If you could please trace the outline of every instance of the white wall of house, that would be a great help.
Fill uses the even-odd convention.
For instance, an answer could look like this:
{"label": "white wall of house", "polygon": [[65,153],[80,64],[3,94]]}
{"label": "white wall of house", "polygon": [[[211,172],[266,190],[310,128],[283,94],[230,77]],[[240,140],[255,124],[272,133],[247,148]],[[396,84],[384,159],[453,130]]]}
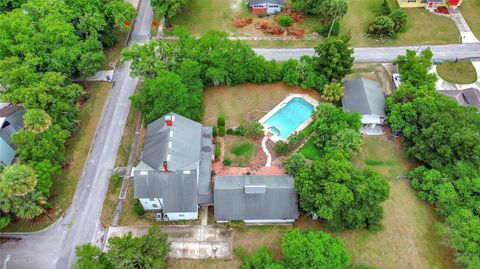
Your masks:
{"label": "white wall of house", "polygon": [[381,116],[377,115],[362,115],[361,120],[362,124],[366,125],[369,124],[383,124],[385,120],[385,118]]}
{"label": "white wall of house", "polygon": [[164,219],[165,221],[186,220],[193,220],[198,219],[198,212],[172,212],[168,213],[164,213]]}
{"label": "white wall of house", "polygon": [[145,210],[158,210],[162,209],[163,201],[163,199],[161,198],[139,198],[139,200]]}

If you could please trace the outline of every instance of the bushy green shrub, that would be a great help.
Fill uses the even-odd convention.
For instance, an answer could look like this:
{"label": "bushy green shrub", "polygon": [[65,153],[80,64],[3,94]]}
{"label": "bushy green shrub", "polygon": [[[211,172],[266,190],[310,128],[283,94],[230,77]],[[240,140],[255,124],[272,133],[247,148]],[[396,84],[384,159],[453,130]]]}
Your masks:
{"label": "bushy green shrub", "polygon": [[284,165],[284,167],[290,175],[296,177],[300,171],[302,169],[307,167],[307,164],[304,156],[300,153],[295,153],[290,156],[286,161]]}
{"label": "bushy green shrub", "polygon": [[298,147],[299,146],[305,141],[306,137],[304,134],[305,133],[297,133],[290,135],[290,137],[288,139],[288,150],[291,151]]}
{"label": "bushy green shrub", "polygon": [[[329,32],[331,33],[330,34],[330,36],[338,36],[340,33],[341,24],[340,23],[338,20],[335,20],[335,21],[332,28],[332,23],[334,22],[327,22],[322,25],[317,29],[317,33],[324,37],[327,37]],[[330,28],[331,28],[331,32],[330,32]]]}
{"label": "bushy green shrub", "polygon": [[288,143],[280,140],[281,141],[276,142],[274,146],[274,150],[277,155],[283,155],[287,153],[288,151]]}
{"label": "bushy green shrub", "polygon": [[215,144],[215,160],[218,160],[219,156],[220,158],[221,152],[221,145],[219,141],[216,141]]}
{"label": "bushy green shrub", "polygon": [[279,16],[277,21],[278,21],[279,24],[283,27],[288,27],[292,25],[294,21],[293,20],[289,15],[282,15],[280,16]]}
{"label": "bushy green shrub", "polygon": [[217,137],[218,133],[217,135],[217,129],[214,125],[214,127],[212,127],[212,135],[213,137]]}
{"label": "bushy green shrub", "polygon": [[225,127],[225,118],[223,116],[219,116],[217,119],[217,123],[218,127]]}
{"label": "bushy green shrub", "polygon": [[226,132],[226,134],[231,135],[235,135],[236,134],[234,129],[230,128],[228,128]]}
{"label": "bushy green shrub", "polygon": [[138,200],[136,200],[133,208],[134,213],[139,216],[143,216],[145,213],[145,211],[143,207]]}
{"label": "bushy green shrub", "polygon": [[219,129],[219,135],[220,137],[224,137],[225,135],[225,127],[224,126],[220,126]]}
{"label": "bushy green shrub", "polygon": [[231,160],[229,158],[225,158],[223,162],[223,165],[226,166],[230,166],[231,164]]}
{"label": "bushy green shrub", "polygon": [[266,14],[262,12],[258,12],[260,13],[257,13],[257,17],[259,18],[263,18],[267,15]]}
{"label": "bushy green shrub", "polygon": [[375,19],[369,26],[368,33],[373,35],[382,36],[386,35],[388,36],[392,36],[394,32],[395,24],[391,18],[387,16],[379,16],[375,18]]}
{"label": "bushy green shrub", "polygon": [[250,137],[257,138],[263,136],[264,132],[264,130],[263,125],[262,125],[258,122],[254,122],[250,124],[249,124],[246,126],[245,135]]}
{"label": "bushy green shrub", "polygon": [[4,217],[0,217],[0,230],[1,230],[9,225],[10,221],[10,218],[7,216],[2,216]]}
{"label": "bushy green shrub", "polygon": [[240,136],[244,136],[246,132],[246,128],[245,125],[242,125],[238,126],[235,130],[235,134]]}

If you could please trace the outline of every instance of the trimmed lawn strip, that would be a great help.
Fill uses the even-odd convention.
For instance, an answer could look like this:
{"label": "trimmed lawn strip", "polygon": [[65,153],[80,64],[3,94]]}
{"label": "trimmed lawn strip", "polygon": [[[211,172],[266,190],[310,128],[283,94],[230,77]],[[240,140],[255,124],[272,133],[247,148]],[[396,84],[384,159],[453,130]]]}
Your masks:
{"label": "trimmed lawn strip", "polygon": [[463,1],[461,6],[459,8],[468,25],[473,32],[477,38],[480,38],[480,1],[476,0],[471,0],[467,1]]}
{"label": "trimmed lawn strip", "polygon": [[[443,44],[460,43],[460,35],[453,21],[449,18],[434,15],[422,8],[408,8],[404,9],[407,13],[408,19],[407,26],[403,33],[400,33],[396,39],[379,39],[368,37],[366,33],[369,25],[374,19],[380,7],[383,0],[348,0],[348,10],[347,15],[341,20],[341,28],[343,33],[352,32],[352,37],[351,42],[352,46],[383,46],[406,45],[422,45]],[[399,8],[398,4],[396,0],[389,0],[392,8]]]}
{"label": "trimmed lawn strip", "polygon": [[249,154],[253,152],[254,146],[253,144],[249,142],[246,142],[234,147],[231,149],[231,153],[237,156],[240,156],[244,154]]}
{"label": "trimmed lawn strip", "polygon": [[254,48],[309,48],[316,47],[323,41],[321,40],[242,40],[241,42],[245,43],[249,45]]}
{"label": "trimmed lawn strip", "polygon": [[238,167],[248,167],[253,158],[256,146],[254,144],[250,139],[240,136],[234,136],[229,135],[225,137],[225,158],[232,160],[231,166]]}
{"label": "trimmed lawn strip", "polygon": [[312,136],[299,151],[304,157],[310,160],[319,160],[322,154],[320,149],[316,146],[314,142],[315,138]]}
{"label": "trimmed lawn strip", "polygon": [[445,61],[437,66],[437,72],[440,77],[446,81],[454,83],[463,84],[468,84],[473,83],[477,81],[477,75],[474,65],[469,61],[459,61],[455,63],[454,61]]}
{"label": "trimmed lawn strip", "polygon": [[112,223],[115,212],[117,205],[118,199],[122,185],[123,181],[123,177],[117,177],[112,176],[110,179],[109,185],[103,205],[101,216],[101,222],[103,226],[107,227],[111,225]]}

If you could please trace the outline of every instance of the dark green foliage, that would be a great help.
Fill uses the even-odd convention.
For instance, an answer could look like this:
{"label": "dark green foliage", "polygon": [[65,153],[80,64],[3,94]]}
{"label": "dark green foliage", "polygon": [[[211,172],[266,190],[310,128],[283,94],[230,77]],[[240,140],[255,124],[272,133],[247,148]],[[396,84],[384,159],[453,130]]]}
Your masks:
{"label": "dark green foliage", "polygon": [[229,128],[226,130],[226,134],[229,135],[235,135],[235,130],[231,128]]}
{"label": "dark green foliage", "polygon": [[408,18],[407,15],[406,11],[402,9],[396,9],[390,14],[389,18],[390,17],[394,23],[394,32],[399,33],[397,32],[401,32],[406,27]]}
{"label": "dark green foliage", "polygon": [[[328,37],[329,32],[330,32],[330,36],[338,36],[340,33],[341,26],[339,20],[335,20],[334,22],[332,21],[327,22],[319,27],[317,31],[318,33],[324,37]],[[333,22],[333,26],[332,28],[332,24]]]}
{"label": "dark green foliage", "polygon": [[381,6],[380,13],[380,15],[387,16],[389,16],[390,15],[392,11],[390,3],[388,0],[384,0]]}
{"label": "dark green foliage", "polygon": [[260,18],[264,18],[266,16],[265,13],[261,12],[259,12],[258,14],[257,12],[257,17]]}
{"label": "dark green foliage", "polygon": [[327,81],[341,81],[347,74],[351,73],[351,68],[353,65],[353,50],[349,46],[350,36],[345,35],[340,37],[328,37],[317,47],[315,49],[317,56],[313,58],[313,65],[316,71],[319,74],[325,77]]}
{"label": "dark green foliage", "polygon": [[53,175],[58,175],[61,171],[61,166],[57,164],[58,165],[53,165],[49,160],[45,160],[38,162],[30,162],[29,164],[35,171],[37,175],[37,184],[36,188],[40,191],[46,196],[50,196],[50,191],[53,184]]}
{"label": "dark green foliage", "polygon": [[224,137],[225,135],[225,127],[224,126],[220,126],[219,129],[219,135],[220,137]]}
{"label": "dark green foliage", "polygon": [[299,146],[305,141],[306,137],[306,135],[305,134],[301,132],[302,133],[295,133],[289,136],[288,141],[288,150],[291,151],[295,149]]}
{"label": "dark green foliage", "polygon": [[350,264],[350,258],[341,239],[335,238],[326,233],[319,231],[302,231],[298,229],[291,229],[286,232],[282,240],[282,249],[284,257],[284,263],[286,268],[320,268],[328,269],[347,268]]}
{"label": "dark green foliage", "polygon": [[145,212],[143,207],[138,200],[136,200],[134,204],[133,209],[134,213],[138,216],[142,216],[146,213]]}
{"label": "dark green foliage", "polygon": [[221,146],[220,142],[216,141],[215,144],[215,160],[218,160],[219,156],[220,158],[221,152]]}
{"label": "dark green foliage", "polygon": [[384,35],[388,36],[392,36],[394,32],[395,24],[391,18],[387,16],[379,16],[375,18],[375,20],[369,25],[369,29],[367,33],[379,36],[384,36]]}
{"label": "dark green foliage", "polygon": [[421,199],[436,205],[437,212],[445,219],[446,229],[446,234],[450,237],[449,241],[456,254],[457,260],[466,268],[478,268],[480,264],[480,243],[478,239],[480,228],[480,220],[478,214],[479,197],[478,192],[478,182],[480,182],[480,141],[476,134],[480,133],[480,116],[477,109],[458,105],[457,103],[437,93],[435,85],[436,77],[428,73],[431,66],[432,54],[430,50],[425,50],[419,55],[414,51],[407,51],[407,55],[398,57],[397,61],[402,79],[402,86],[386,101],[387,119],[393,130],[403,132],[403,142],[407,157],[425,165],[412,170],[409,175],[412,185],[417,191]]}
{"label": "dark green foliage", "polygon": [[245,136],[256,138],[260,137],[264,135],[264,130],[263,125],[262,125],[258,122],[253,122],[245,126]]}
{"label": "dark green foliage", "polygon": [[151,0],[151,5],[161,14],[163,14],[168,18],[174,17],[190,0]]}
{"label": "dark green foliage", "polygon": [[225,118],[223,116],[219,116],[217,119],[217,126],[220,127],[225,127]]}
{"label": "dark green foliage", "polygon": [[274,144],[274,150],[277,155],[283,155],[287,153],[289,149],[288,147],[288,143],[284,141],[280,140]]}
{"label": "dark green foliage", "polygon": [[293,20],[289,15],[282,15],[277,18],[278,23],[283,27],[288,27],[292,25],[294,21]]}
{"label": "dark green foliage", "polygon": [[231,164],[231,160],[229,158],[225,158],[223,162],[223,165],[226,166],[230,166]]}
{"label": "dark green foliage", "polygon": [[375,19],[369,26],[368,30],[368,34],[379,36],[392,36],[397,33],[401,32],[406,27],[407,23],[407,13],[402,8],[397,8],[392,11],[392,9],[388,0],[384,0],[380,9],[379,15]]}
{"label": "dark green foliage", "polygon": [[99,248],[88,244],[76,248],[77,260],[74,269],[105,269],[110,268],[115,269],[138,268],[156,268],[161,269],[166,267],[166,259],[170,249],[170,246],[167,240],[167,236],[161,232],[159,225],[154,225],[148,231],[147,235],[140,237],[133,237],[131,233],[121,237],[114,237],[109,240],[109,249],[106,253],[101,252]]}
{"label": "dark green foliage", "polygon": [[7,216],[0,216],[0,231],[9,225],[10,221],[10,218]]}
{"label": "dark green foliage", "polygon": [[212,128],[212,135],[213,137],[217,137],[218,133],[217,135],[217,129],[214,125]]}
{"label": "dark green foliage", "polygon": [[284,269],[283,265],[275,261],[273,257],[268,251],[265,247],[262,247],[253,254],[251,256],[247,256],[243,261],[241,267],[240,265],[240,269]]}
{"label": "dark green foliage", "polygon": [[301,170],[307,167],[306,161],[304,157],[301,153],[295,153],[290,156],[287,159],[283,167],[287,170],[288,174],[293,175],[291,176],[295,177],[298,175]]}

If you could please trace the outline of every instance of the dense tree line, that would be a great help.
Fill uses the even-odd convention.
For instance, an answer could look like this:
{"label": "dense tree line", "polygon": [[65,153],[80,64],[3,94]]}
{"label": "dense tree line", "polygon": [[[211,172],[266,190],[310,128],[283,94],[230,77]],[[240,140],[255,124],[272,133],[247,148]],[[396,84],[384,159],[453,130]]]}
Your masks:
{"label": "dense tree line", "polygon": [[480,171],[480,115],[476,108],[460,106],[453,100],[436,92],[435,83],[436,79],[435,75],[429,73],[432,63],[432,52],[428,49],[417,55],[416,51],[407,51],[406,56],[400,56],[397,60],[402,80],[402,86],[386,101],[387,118],[393,130],[402,132],[406,156],[411,159],[424,165],[412,170],[409,175],[412,185],[418,192],[420,198],[436,206],[437,211],[445,220],[445,232],[449,237],[450,244],[456,252],[457,260],[467,268],[480,268],[480,242],[479,238],[480,222],[478,207],[480,202],[479,193]]}
{"label": "dense tree line", "polygon": [[165,268],[167,256],[170,250],[170,246],[167,240],[167,236],[161,232],[159,225],[155,225],[150,228],[145,236],[139,237],[133,237],[131,233],[121,237],[115,237],[108,240],[109,247],[107,252],[103,252],[97,247],[90,244],[83,245],[76,248],[77,261],[74,267],[76,269],[120,269],[143,268],[153,268],[160,269]]}
{"label": "dense tree line", "polygon": [[[33,170],[37,179],[37,185],[21,199],[17,196],[6,195],[11,192],[10,185],[0,185],[0,208],[6,220],[10,215],[25,219],[34,218],[42,212],[31,207],[33,213],[24,214],[12,209],[11,205],[17,205],[28,196],[31,201],[43,200],[42,207],[50,206],[46,199],[50,194],[52,183],[52,175],[57,174],[64,161],[64,145],[72,130],[79,113],[79,99],[85,94],[82,87],[69,81],[72,75],[93,74],[101,68],[105,58],[103,47],[115,44],[118,31],[128,30],[124,23],[133,19],[135,11],[131,5],[121,0],[36,0],[14,1],[5,0],[0,2],[0,6],[5,8],[0,16],[0,84],[6,89],[1,94],[1,99],[24,107],[27,111],[24,117],[24,129],[14,134],[11,139],[17,146],[17,153],[21,162]],[[10,169],[19,169],[14,166],[5,168],[7,175],[2,177],[3,182],[11,175]],[[24,202],[25,206],[32,205]]]}
{"label": "dense tree line", "polygon": [[[231,41],[225,33],[210,31],[197,39],[184,28],[175,28],[174,33],[179,39],[174,43],[161,40],[149,42],[142,46],[135,44],[123,52],[123,61],[131,61],[132,75],[145,77],[145,87],[140,93],[132,97],[132,102],[134,106],[143,112],[148,123],[171,111],[199,121],[203,113],[203,91],[205,87],[215,85],[235,85],[248,82],[257,83],[269,83],[282,80],[289,85],[298,85],[306,89],[313,88],[323,92],[325,84],[334,81],[339,81],[350,72],[353,63],[352,50],[348,48],[349,37],[334,37],[328,38],[316,49],[319,56],[303,57],[299,60],[290,60],[282,64],[272,61],[265,60],[262,56],[258,56],[249,46],[238,41]],[[338,101],[344,91],[333,85],[324,94],[327,98]]]}

